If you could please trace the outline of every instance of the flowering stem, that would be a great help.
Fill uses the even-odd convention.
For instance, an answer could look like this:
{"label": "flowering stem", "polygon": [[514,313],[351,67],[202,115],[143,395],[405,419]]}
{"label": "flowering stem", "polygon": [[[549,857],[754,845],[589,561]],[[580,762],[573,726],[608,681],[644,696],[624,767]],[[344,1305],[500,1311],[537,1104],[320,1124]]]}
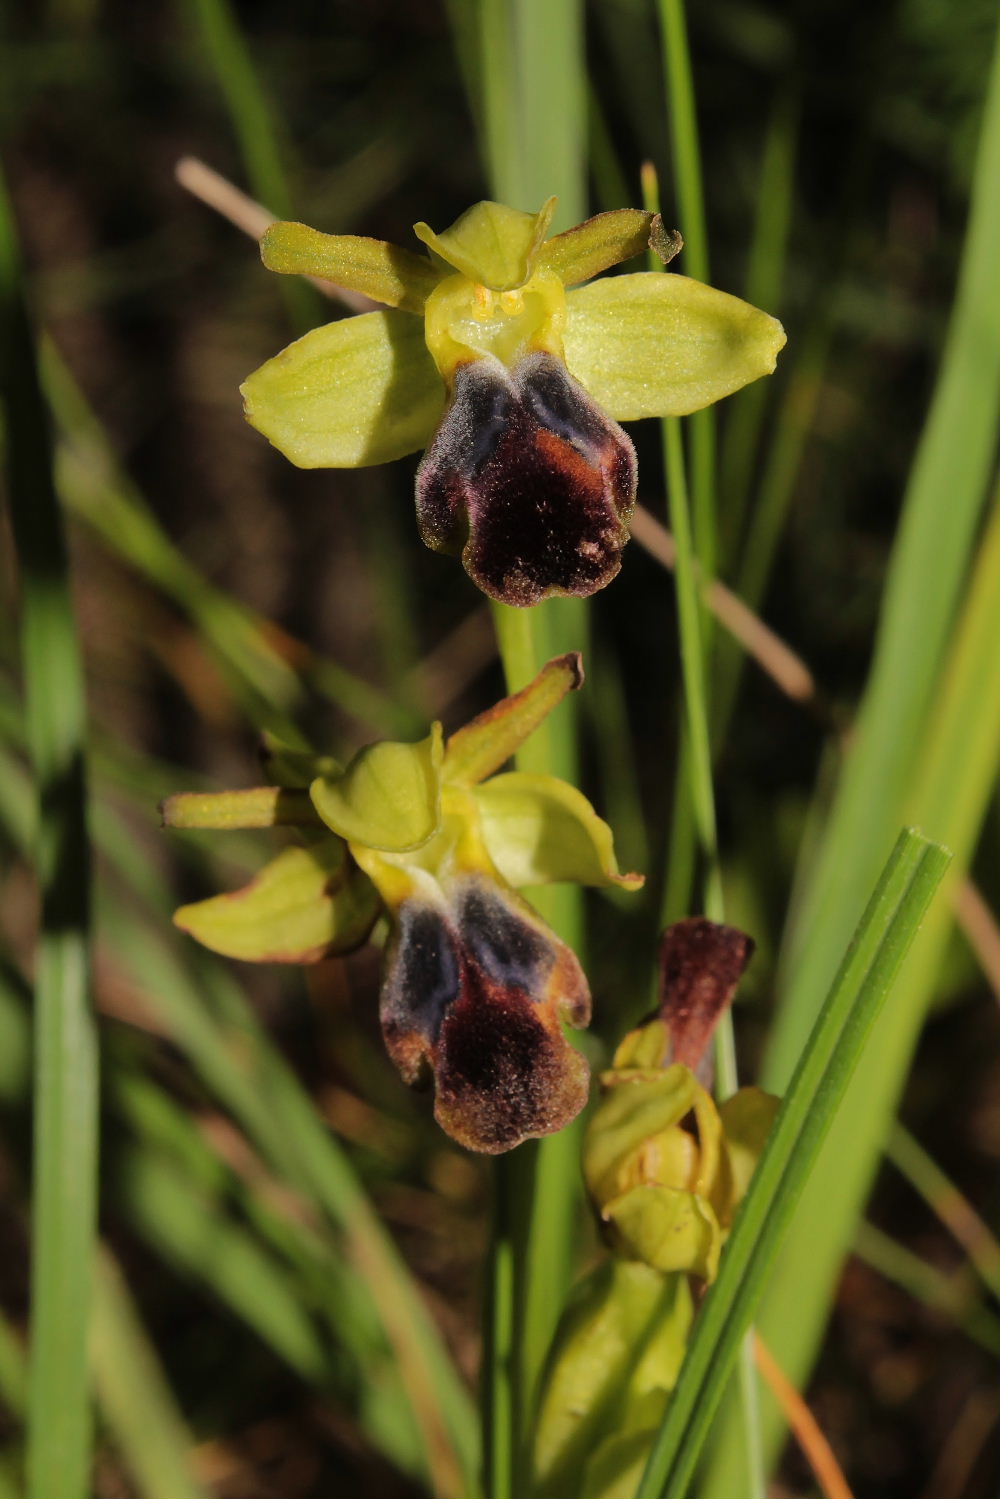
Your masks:
{"label": "flowering stem", "polygon": [[[676,550],[675,579],[685,710],[685,737],[681,758],[689,773],[689,793],[694,822],[705,865],[703,908],[710,920],[724,921],[724,905],[718,850],[706,681],[706,665],[699,578],[693,547],[682,431],[679,419],[665,419],[662,425],[669,512]],[[746,1499],[765,1499],[766,1482],[760,1437],[759,1396],[751,1333],[744,1338],[739,1357],[738,1374],[740,1405],[743,1420]],[[715,1033],[716,1090],[723,1099],[737,1092],[738,1082],[732,1016],[725,1014]],[[643,172],[644,205],[655,212],[659,206],[655,174],[650,167]]]}

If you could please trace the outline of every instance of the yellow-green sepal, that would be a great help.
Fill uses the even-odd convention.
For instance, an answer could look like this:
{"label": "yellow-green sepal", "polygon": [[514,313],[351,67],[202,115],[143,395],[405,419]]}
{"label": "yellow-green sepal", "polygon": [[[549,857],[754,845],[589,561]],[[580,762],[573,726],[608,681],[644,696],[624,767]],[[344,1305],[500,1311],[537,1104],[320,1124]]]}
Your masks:
{"label": "yellow-green sepal", "polygon": [[[651,1076],[642,1073],[610,1072],[602,1074],[601,1081],[606,1090],[588,1124],[583,1149],[583,1168],[587,1189],[602,1215],[606,1204],[640,1182],[653,1181],[677,1187],[692,1187],[698,1170],[698,1145],[692,1134],[676,1127],[689,1112],[696,1109],[700,1133],[703,1091],[688,1068],[673,1065]],[[713,1133],[721,1133],[716,1117]]]}
{"label": "yellow-green sepal", "polygon": [[529,736],[568,693],[579,688],[584,680],[581,656],[574,652],[549,660],[527,686],[483,712],[448,738],[443,773],[451,785],[472,786],[490,776],[511,758]]}
{"label": "yellow-green sepal", "polygon": [[325,838],[305,847],[288,848],[276,857],[243,889],[181,907],[173,916],[174,923],[207,947],[223,955],[248,961],[305,964],[358,946],[368,934],[380,909],[379,897],[368,879],[350,861],[346,847],[339,839]]}
{"label": "yellow-green sepal", "polygon": [[664,1272],[684,1272],[711,1281],[716,1273],[723,1234],[716,1216],[708,1201],[696,1193],[660,1185],[635,1186],[605,1206],[602,1217],[609,1226],[619,1252]]}
{"label": "yellow-green sepal", "polygon": [[650,246],[651,229],[659,216],[643,210],[633,209],[619,209],[601,213],[546,241],[538,253],[537,265],[555,272],[566,286],[570,286],[585,282],[612,266],[645,252]]}
{"label": "yellow-green sepal", "polygon": [[534,1478],[539,1499],[562,1499],[581,1493],[592,1456],[606,1439],[655,1426],[667,1393],[673,1388],[684,1356],[693,1311],[690,1291],[683,1276],[666,1276],[642,1263],[614,1258],[594,1271],[574,1291],[557,1331],[539,1406],[534,1449]]}
{"label": "yellow-green sepal", "polygon": [[583,885],[600,886],[617,885],[634,891],[645,882],[641,873],[620,874],[614,852],[612,829],[597,814],[585,796],[570,784],[546,775],[514,771],[494,777],[474,790],[485,843],[501,876],[515,888],[569,881]]}
{"label": "yellow-green sepal", "polygon": [[441,823],[441,769],[443,758],[443,738],[440,724],[434,724],[430,736],[414,745],[385,740],[360,749],[339,777],[320,776],[311,784],[310,793],[315,808],[326,825],[353,844],[389,852],[403,852],[417,849],[429,840]]}
{"label": "yellow-green sepal", "polygon": [[283,787],[267,786],[243,790],[212,793],[179,793],[164,799],[160,809],[164,826],[179,829],[229,830],[262,828],[276,826],[320,827],[321,823],[307,795],[302,791]]}
{"label": "yellow-green sepal", "polygon": [[742,300],[681,275],[645,272],[602,279],[572,291],[567,296],[567,318],[563,336],[567,366],[598,404],[617,420],[683,415],[701,409],[773,370],[786,336],[779,322]]}
{"label": "yellow-green sepal", "polygon": [[732,1212],[746,1193],[751,1178],[764,1147],[780,1105],[780,1099],[754,1086],[745,1086],[718,1106],[730,1171],[731,1195],[730,1212]]}
{"label": "yellow-green sepal", "polygon": [[523,285],[530,275],[550,224],[556,201],[551,197],[536,214],[525,213],[495,202],[483,201],[468,209],[446,230],[436,234],[424,221],[413,225],[415,235],[445,264],[453,268],[473,282],[497,291],[511,290]]}
{"label": "yellow-green sepal", "polygon": [[247,420],[298,467],[360,467],[388,462],[426,447],[440,420],[445,405],[445,387],[424,342],[422,323],[406,313],[391,311],[358,315],[314,329],[257,369],[242,385]]}
{"label": "yellow-green sepal", "polygon": [[325,234],[300,223],[283,221],[270,225],[260,241],[261,259],[269,270],[284,274],[300,274],[326,279],[337,285],[363,294],[387,306],[421,314],[427,296],[440,279],[440,272],[425,258],[387,242],[363,236]]}

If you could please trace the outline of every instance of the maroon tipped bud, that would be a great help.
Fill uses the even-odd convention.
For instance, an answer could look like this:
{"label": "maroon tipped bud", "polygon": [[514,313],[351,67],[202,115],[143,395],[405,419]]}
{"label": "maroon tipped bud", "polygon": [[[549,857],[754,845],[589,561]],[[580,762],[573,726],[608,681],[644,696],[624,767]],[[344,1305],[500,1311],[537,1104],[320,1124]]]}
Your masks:
{"label": "maroon tipped bud", "polygon": [[618,572],[635,501],[636,457],[630,438],[592,400],[555,355],[538,353],[527,356],[511,370],[492,357],[482,357],[457,368],[450,405],[418,469],[416,487],[418,521],[425,544],[438,551],[462,551],[463,565],[482,591],[509,605],[530,606],[552,595],[588,596],[608,584]]}
{"label": "maroon tipped bud", "polygon": [[589,1019],[590,999],[585,979],[572,952],[501,889],[473,876],[459,882],[450,910],[412,898],[402,902],[387,956],[380,1011],[386,1046],[407,1083],[417,1082],[430,1067],[436,1084],[435,1117],[448,1134],[468,1149],[494,1154],[559,1129],[571,1121],[587,1101],[589,1077],[585,1061],[562,1036],[560,1017],[582,1026]]}
{"label": "maroon tipped bud", "polygon": [[750,937],[738,929],[695,916],[678,922],[664,930],[660,948],[660,1015],[670,1031],[670,1062],[682,1063],[700,1076],[706,1066],[707,1048],[717,1024],[733,1000],[737,986],[753,954],[755,945]]}

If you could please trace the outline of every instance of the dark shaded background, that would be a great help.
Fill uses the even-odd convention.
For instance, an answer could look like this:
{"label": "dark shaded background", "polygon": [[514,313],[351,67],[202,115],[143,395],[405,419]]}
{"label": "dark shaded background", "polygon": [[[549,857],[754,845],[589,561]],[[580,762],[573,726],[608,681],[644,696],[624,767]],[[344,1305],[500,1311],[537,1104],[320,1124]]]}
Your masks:
{"label": "dark shaded background", "polygon": [[[411,519],[414,460],[357,473],[297,473],[242,423],[238,382],[290,338],[288,304],[250,242],[175,185],[174,162],[192,152],[244,187],[248,177],[194,5],[65,2],[10,7],[5,24],[0,134],[38,311],[132,479],[183,552],[218,585],[366,680],[396,692],[401,672],[443,650],[435,690],[411,695],[417,720],[432,708],[453,724],[502,690],[482,603],[456,564],[422,548]],[[995,15],[986,1],[760,5],[713,1],[690,8],[715,284],[742,290],[764,126],[774,106],[801,115],[789,265],[780,308],[792,349],[827,326],[830,352],[765,614],[815,668],[834,720],[846,721],[864,678],[900,497],[928,400],[953,287]],[[295,214],[330,232],[362,232],[406,243],[416,218],[442,228],[486,189],[444,6],[433,3],[291,4],[240,4],[236,12],[281,129]],[[478,1166],[442,1143],[381,1056],[372,1014],[378,961],[370,950],[312,976],[309,1007],[294,975],[248,972],[245,980],[331,1122],[353,1144],[377,1202],[423,1278],[466,1369],[476,1364],[476,1281],[484,1243],[484,1182]],[[941,1311],[935,1312],[856,1258],[847,1266],[811,1399],[861,1499],[974,1499],[996,1492],[994,1360]],[[266,1499],[411,1492],[363,1446],[348,1412],[298,1382],[235,1320],[165,1271],[116,1215],[116,1130],[109,1119],[104,1215],[221,1494]],[[95,732],[148,763],[237,786],[257,780],[255,733],[189,623],[84,525],[71,538]],[[740,1024],[744,1054],[753,1056],[766,1023],[769,967],[826,728],[749,671],[718,777],[722,834],[762,947]],[[967,949],[956,940],[943,999],[928,1025],[902,1115],[970,1199],[992,1213],[996,1164],[996,1013]],[[677,696],[671,590],[657,566],[633,544],[620,582],[594,602],[595,633],[606,641],[625,694],[654,871],[668,815]],[[658,161],[670,220],[667,136],[653,21],[644,0],[605,0],[589,17],[594,94],[634,198],[642,158]],[[655,900],[638,916],[594,904],[590,969],[601,1005],[597,1034],[614,1037],[643,994]],[[903,1245],[961,1281],[960,1252],[907,1186],[886,1166],[869,1216]],[[26,1259],[18,1201],[27,1169],[27,1111],[5,1117],[2,1283],[10,1312],[24,1314]],[[121,990],[110,961],[98,967],[111,1044],[155,1046],[161,1078],[197,1111],[205,1101],[167,1045],[150,1038],[139,995]],[[207,893],[220,868],[167,847],[151,812],[133,816],[137,846],[170,873],[179,900]],[[6,861],[0,928],[19,951],[31,926],[31,890],[15,861]],[[316,695],[301,716],[310,735],[343,751],[371,734]],[[639,429],[642,499],[662,513],[657,433]],[[14,578],[5,565],[2,672],[15,679]],[[600,743],[586,740],[587,789],[604,809]],[[779,1493],[809,1493],[808,1471],[791,1451]],[[128,1485],[109,1455],[98,1493],[116,1499]],[[979,858],[979,882],[995,894],[998,862],[991,846]],[[310,292],[303,305],[314,321],[329,315]]]}

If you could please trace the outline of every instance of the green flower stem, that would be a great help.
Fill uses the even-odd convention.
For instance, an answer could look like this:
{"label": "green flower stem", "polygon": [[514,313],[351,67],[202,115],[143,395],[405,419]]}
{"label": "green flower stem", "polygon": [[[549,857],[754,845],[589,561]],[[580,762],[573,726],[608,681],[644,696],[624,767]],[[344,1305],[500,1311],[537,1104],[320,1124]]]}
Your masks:
{"label": "green flower stem", "polygon": [[743,1337],[771,1271],[775,1256],[804,1185],[878,1015],[931,900],[949,865],[950,854],[912,829],[902,832],[871,898],[799,1062],[723,1254],[719,1274],[701,1309],[682,1370],[634,1499],[684,1499]]}
{"label": "green flower stem", "polygon": [[[483,1366],[487,1493],[491,1499],[511,1499],[526,1492],[520,1466],[534,1406],[533,1394],[571,1279],[580,1189],[578,1125],[496,1161],[497,1233],[492,1252],[487,1344],[493,1354]],[[552,193],[559,194],[555,229],[564,228],[584,218],[587,121],[582,0],[485,0],[477,14],[476,81],[480,97],[473,100],[492,192],[500,201],[534,212]],[[586,651],[587,613],[582,600],[557,600],[527,611],[492,606],[509,691],[524,685],[547,658],[571,649]],[[576,785],[578,709],[572,701],[562,704],[518,756],[518,767],[556,775]],[[577,949],[582,931],[582,902],[575,886],[545,891],[537,906],[562,938]]]}
{"label": "green flower stem", "polygon": [[48,414],[40,389],[33,334],[20,292],[19,252],[4,189],[0,180],[0,385],[4,409],[11,516],[20,565],[22,644],[27,740],[37,793],[36,871],[42,900],[35,975],[35,1099],[32,1230],[32,1331],[28,1407],[27,1479],[29,1499],[81,1499],[90,1491],[91,1421],[87,1373],[87,1338],[91,1298],[96,1211],[98,1058],[96,1026],[89,995],[90,864],[86,819],[84,687],[70,589],[63,525],[55,493]]}
{"label": "green flower stem", "polygon": [[[669,513],[676,549],[675,578],[685,710],[685,732],[681,752],[681,770],[689,775],[688,792],[693,819],[705,865],[703,909],[711,921],[724,921],[724,904],[718,848],[708,708],[706,658],[702,630],[704,616],[693,546],[682,433],[678,419],[665,419],[662,426]],[[758,1383],[751,1336],[748,1332],[740,1349],[738,1383],[744,1442],[745,1470],[744,1474],[746,1499],[765,1499],[766,1481],[760,1430]],[[739,1088],[732,1017],[727,1011],[716,1029],[715,1044],[717,1091],[721,1099],[733,1095]],[[645,206],[653,212],[658,209],[658,192],[653,172],[644,173]]]}
{"label": "green flower stem", "polygon": [[[674,172],[680,226],[684,239],[684,273],[707,284],[709,277],[708,241],[693,82],[683,0],[658,0]],[[698,554],[705,579],[714,576],[716,565],[716,419],[714,409],[708,407],[689,418],[694,526]]]}

